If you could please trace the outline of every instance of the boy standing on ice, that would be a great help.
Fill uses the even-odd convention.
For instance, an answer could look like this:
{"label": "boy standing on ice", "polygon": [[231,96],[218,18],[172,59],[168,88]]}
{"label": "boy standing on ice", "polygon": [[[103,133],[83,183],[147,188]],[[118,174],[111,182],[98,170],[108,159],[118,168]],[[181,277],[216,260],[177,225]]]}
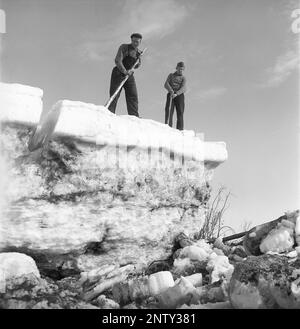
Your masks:
{"label": "boy standing on ice", "polygon": [[183,62],[179,62],[176,67],[176,71],[169,74],[166,81],[164,85],[168,92],[167,97],[165,108],[165,124],[169,124],[170,127],[172,127],[173,119],[174,107],[175,105],[177,116],[177,122],[176,129],[183,130],[184,123],[183,120],[184,107],[185,107],[184,93],[186,92],[186,79],[183,75],[183,70],[184,72],[185,67]]}

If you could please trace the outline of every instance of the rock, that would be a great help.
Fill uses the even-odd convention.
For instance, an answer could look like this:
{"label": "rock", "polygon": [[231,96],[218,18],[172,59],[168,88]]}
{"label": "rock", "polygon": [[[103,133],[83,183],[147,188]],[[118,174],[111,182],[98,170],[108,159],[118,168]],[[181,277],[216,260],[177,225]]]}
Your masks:
{"label": "rock", "polygon": [[120,307],[118,303],[117,303],[113,300],[108,298],[104,295],[100,295],[97,299],[96,302],[98,306],[102,309],[119,309]]}
{"label": "rock", "polygon": [[122,306],[127,305],[132,302],[135,301],[131,298],[130,293],[130,286],[128,282],[122,282],[115,284],[112,288],[113,299]]}
{"label": "rock", "polygon": [[240,262],[244,260],[245,259],[237,255],[233,254],[231,255],[229,255],[228,258],[230,261],[235,263],[236,262]]}
{"label": "rock", "polygon": [[193,244],[193,241],[183,232],[182,232],[176,236],[174,240],[174,244],[176,247],[175,249],[183,248],[185,247]]}
{"label": "rock", "polygon": [[[300,264],[300,259],[298,258],[296,262],[292,266],[297,266],[297,270],[292,270],[293,268],[291,265],[290,267],[286,266],[285,269],[284,274],[279,278],[270,283],[270,290],[272,295],[276,301],[279,307],[286,309],[300,309],[300,270],[299,272]],[[286,282],[283,281],[285,277],[287,278]],[[296,273],[294,277],[295,271]]]}
{"label": "rock", "polygon": [[230,300],[234,308],[300,308],[300,300],[298,292],[298,282],[297,280],[300,276],[300,271],[296,272],[300,269],[300,258],[291,262],[287,257],[276,255],[263,255],[258,257],[249,257],[244,261],[236,264],[230,283],[229,290],[229,294]]}
{"label": "rock", "polygon": [[243,246],[237,246],[233,248],[232,249],[232,254],[240,257],[241,258],[246,258],[248,256]]}
{"label": "rock", "polygon": [[197,288],[198,300],[201,304],[214,303],[218,303],[225,302],[228,300],[227,287],[223,282],[219,281],[217,282],[200,287]]}
{"label": "rock", "polygon": [[144,300],[151,296],[150,295],[148,280],[148,276],[143,276],[141,277],[137,277],[115,285],[112,289],[113,299],[123,306],[132,302],[135,302],[139,304]]}
{"label": "rock", "polygon": [[73,253],[67,254],[63,254],[47,253],[43,254],[34,252],[31,250],[27,249],[27,253],[31,255],[31,256],[35,261],[41,274],[49,277],[55,280],[60,280],[66,277],[79,275],[81,272],[78,262],[78,258]]}
{"label": "rock", "polygon": [[0,308],[9,309],[23,309],[42,308],[47,309],[58,308],[62,309],[67,308],[78,308],[81,304],[83,306],[88,304],[81,301],[79,297],[80,289],[75,285],[69,282],[63,282],[64,280],[55,284],[50,280],[48,281],[44,279],[38,279],[34,276],[35,280],[26,278],[26,281],[16,282],[12,285],[8,285],[5,293],[0,295]]}
{"label": "rock", "polygon": [[5,293],[8,286],[21,285],[24,281],[29,281],[34,284],[38,282],[37,278],[40,278],[40,274],[34,260],[30,257],[24,254],[11,252],[12,253],[0,253],[0,293]]}
{"label": "rock", "polygon": [[172,267],[171,262],[168,258],[167,260],[162,260],[154,261],[148,266],[146,271],[145,274],[148,275],[163,271],[170,271],[171,267]]}
{"label": "rock", "polygon": [[182,248],[178,248],[180,249],[175,250],[172,256],[173,260],[176,260],[174,259],[179,258],[182,250]]}
{"label": "rock", "polygon": [[136,279],[130,280],[128,281],[129,287],[129,295],[131,300],[133,301],[140,302],[150,296],[149,285],[149,278],[147,277],[141,277]]}

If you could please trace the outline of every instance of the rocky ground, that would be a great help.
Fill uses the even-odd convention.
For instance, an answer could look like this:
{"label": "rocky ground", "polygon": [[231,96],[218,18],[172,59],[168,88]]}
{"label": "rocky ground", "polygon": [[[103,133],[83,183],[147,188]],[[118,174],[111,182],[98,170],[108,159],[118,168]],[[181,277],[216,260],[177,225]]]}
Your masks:
{"label": "rocky ground", "polygon": [[265,255],[261,252],[257,255],[249,255],[249,249],[243,247],[243,241],[237,240],[230,244],[224,244],[220,238],[210,243],[203,240],[197,240],[187,237],[184,233],[175,237],[172,253],[162,260],[157,260],[145,266],[129,264],[122,266],[117,264],[105,265],[87,272],[83,272],[57,280],[41,275],[35,263],[31,257],[18,253],[0,253],[0,307],[6,309],[51,308],[74,309],[90,308],[101,309],[189,309],[246,308],[260,309],[300,308],[300,258],[295,248],[296,244],[290,249],[280,253],[269,251]]}

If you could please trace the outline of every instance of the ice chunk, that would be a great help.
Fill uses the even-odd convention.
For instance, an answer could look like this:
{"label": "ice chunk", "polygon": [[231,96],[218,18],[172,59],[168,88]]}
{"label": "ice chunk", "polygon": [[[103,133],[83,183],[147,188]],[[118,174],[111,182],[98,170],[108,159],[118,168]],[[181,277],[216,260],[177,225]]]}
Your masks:
{"label": "ice chunk", "polygon": [[206,261],[209,256],[209,252],[203,248],[200,247],[195,245],[190,245],[192,246],[187,246],[183,248],[180,254],[180,256],[189,258],[190,260],[195,261]]}
{"label": "ice chunk", "polygon": [[265,239],[263,239],[260,245],[260,249],[262,253],[272,252],[276,252],[280,253],[284,252],[289,251],[291,250],[294,244],[293,232],[288,228],[281,226],[281,227],[274,229],[267,235]]}
{"label": "ice chunk", "polygon": [[209,260],[206,268],[210,273],[211,271],[211,283],[217,282],[218,281],[224,277],[228,281],[229,281],[232,275],[234,269],[233,265],[230,264],[228,259],[227,256],[222,255],[218,255],[214,252],[209,256]]}

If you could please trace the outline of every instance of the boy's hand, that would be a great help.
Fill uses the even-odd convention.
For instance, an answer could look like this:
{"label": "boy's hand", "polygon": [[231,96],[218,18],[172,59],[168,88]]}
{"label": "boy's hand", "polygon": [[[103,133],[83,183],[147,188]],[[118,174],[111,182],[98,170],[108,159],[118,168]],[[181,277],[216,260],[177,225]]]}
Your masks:
{"label": "boy's hand", "polygon": [[176,93],[172,93],[171,97],[174,99],[176,96],[177,98],[177,94]]}

